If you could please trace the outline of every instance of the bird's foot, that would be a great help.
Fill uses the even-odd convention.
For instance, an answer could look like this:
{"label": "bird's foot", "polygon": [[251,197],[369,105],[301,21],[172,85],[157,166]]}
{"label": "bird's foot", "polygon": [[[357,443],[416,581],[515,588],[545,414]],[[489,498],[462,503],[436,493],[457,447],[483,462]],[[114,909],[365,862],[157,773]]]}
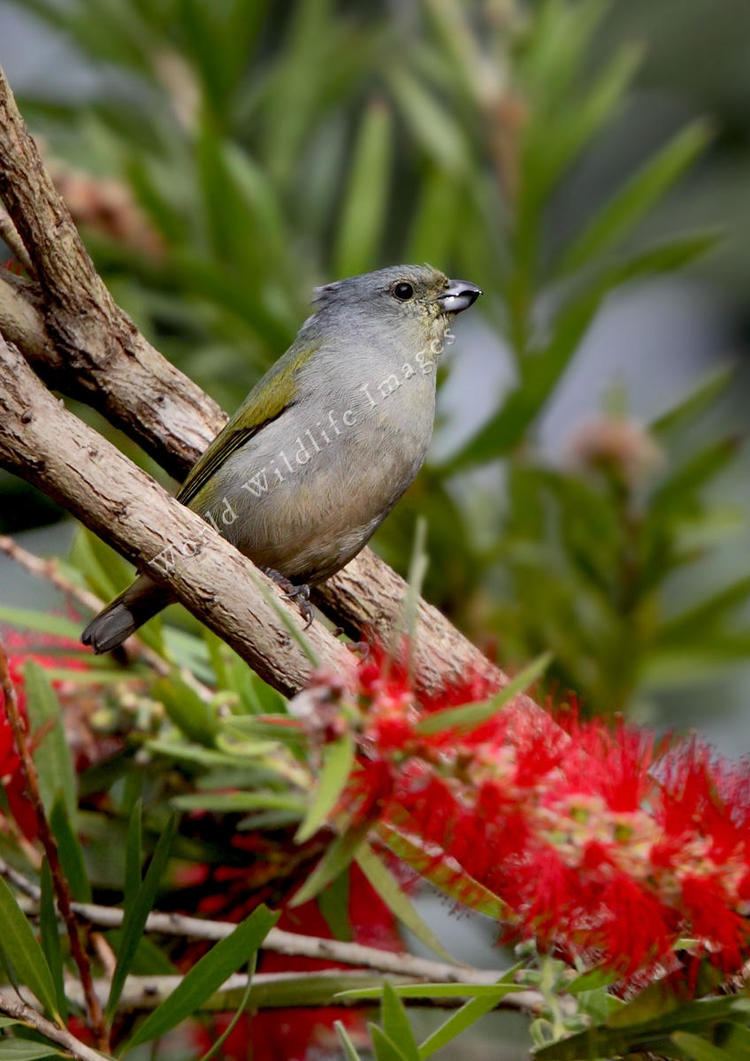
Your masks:
{"label": "bird's foot", "polygon": [[309,628],[314,618],[314,612],[309,600],[310,596],[310,588],[308,584],[296,585],[274,568],[260,568],[282,591],[288,599],[296,604],[305,622],[305,630]]}

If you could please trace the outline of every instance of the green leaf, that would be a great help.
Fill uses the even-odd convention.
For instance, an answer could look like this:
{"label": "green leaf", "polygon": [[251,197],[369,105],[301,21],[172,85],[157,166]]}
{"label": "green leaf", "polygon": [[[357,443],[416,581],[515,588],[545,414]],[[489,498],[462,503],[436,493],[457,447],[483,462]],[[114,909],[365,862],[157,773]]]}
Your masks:
{"label": "green leaf", "polygon": [[73,639],[77,641],[80,636],[81,630],[80,624],[64,617],[22,608],[0,605],[0,622],[21,630],[28,630],[57,637]]}
{"label": "green leaf", "polygon": [[332,842],[312,873],[291,899],[289,905],[293,907],[299,906],[313,898],[324,888],[345,871],[365,841],[370,826],[368,822],[341,834]]}
{"label": "green leaf", "polygon": [[419,1047],[419,1059],[427,1058],[450,1042],[495,1008],[506,994],[519,990],[517,985],[512,985],[510,990],[505,989],[499,994],[478,995],[468,1001],[423,1041]]}
{"label": "green leaf", "polygon": [[655,641],[660,648],[666,645],[683,646],[689,642],[694,641],[700,644],[708,630],[716,630],[726,617],[745,604],[750,596],[750,576],[738,580],[690,608],[668,619],[662,626]]}
{"label": "green leaf", "polygon": [[361,1061],[359,1054],[357,1052],[345,1027],[341,1021],[334,1021],[334,1027],[344,1049],[346,1061]]}
{"label": "green leaf", "polygon": [[350,883],[350,873],[348,868],[328,884],[329,885],[318,894],[317,899],[318,908],[334,938],[341,941],[353,941],[353,935],[349,912]]}
{"label": "green leaf", "polygon": [[56,1021],[60,1022],[60,1016],[57,1008],[55,984],[44,954],[32,931],[30,924],[18,905],[14,896],[4,879],[0,877],[0,924],[2,928],[0,935],[0,950],[11,965],[19,982],[28,987],[44,1006],[46,1012],[53,1016]]}
{"label": "green leaf", "polygon": [[699,415],[706,410],[712,408],[716,400],[726,389],[736,370],[736,365],[729,363],[712,372],[693,390],[649,425],[650,432],[659,437],[667,436],[683,428],[691,427]]}
{"label": "green leaf", "polygon": [[506,904],[483,885],[468,874],[459,865],[447,864],[445,858],[425,849],[413,835],[408,835],[408,822],[403,829],[388,823],[379,823],[377,828],[380,838],[394,854],[440,891],[461,905],[476,911],[496,922],[510,920],[511,914]]}
{"label": "green leaf", "polygon": [[113,977],[106,1009],[107,1016],[111,1019],[115,1012],[149,914],[153,908],[161,881],[168,863],[171,847],[176,831],[177,823],[175,818],[171,816],[161,833],[148,869],[142,883],[133,897],[131,903],[124,908],[121,944],[117,956],[117,963]]}
{"label": "green leaf", "polygon": [[389,82],[404,119],[413,137],[442,169],[453,176],[465,172],[469,166],[471,155],[470,146],[462,128],[450,110],[441,104],[422,82],[403,69],[391,71]]}
{"label": "green leaf", "polygon": [[69,884],[72,896],[76,901],[86,903],[91,902],[92,894],[82,848],[70,822],[62,797],[58,797],[52,809],[50,820],[57,845],[63,872]]}
{"label": "green leaf", "polygon": [[710,128],[705,121],[696,121],[680,132],[633,177],[625,185],[593,219],[584,231],[569,248],[564,257],[562,267],[564,271],[571,271],[582,267],[603,251],[613,246],[628,233],[665,193],[705,147],[710,137]]}
{"label": "green leaf", "polygon": [[[520,991],[518,984],[505,981],[514,976],[521,967],[520,963],[505,972],[498,981],[490,984],[434,983],[402,984],[391,985],[398,997],[406,999],[438,999],[475,998],[492,999],[496,1005],[505,995]],[[336,998],[342,1001],[354,1001],[381,998],[383,993],[383,983],[360,988],[343,990],[337,994]]]}
{"label": "green leaf", "polygon": [[384,230],[392,155],[392,119],[390,110],[385,102],[377,100],[368,105],[363,114],[354,150],[345,203],[338,225],[338,237],[334,257],[336,275],[345,277],[355,275],[373,268]]}
{"label": "green leaf", "polygon": [[62,797],[68,817],[73,820],[77,807],[75,775],[68,742],[65,734],[59,702],[45,671],[35,662],[29,659],[24,667],[28,712],[35,743],[33,757],[38,770],[40,788],[45,808],[49,816],[58,797]]}
{"label": "green leaf", "polygon": [[737,440],[730,438],[722,438],[712,442],[691,457],[666,479],[659,489],[652,494],[650,514],[651,520],[657,516],[663,519],[666,515],[684,511],[685,507],[692,504],[698,492],[723,472],[737,453],[738,445]]}
{"label": "green leaf", "polygon": [[205,702],[195,690],[178,676],[173,674],[166,678],[161,678],[154,683],[153,694],[155,698],[161,700],[170,719],[189,739],[200,745],[209,747],[213,745],[219,726],[216,708],[211,704]]}
{"label": "green leaf", "polygon": [[391,1041],[397,1043],[405,1061],[419,1061],[419,1052],[416,1040],[404,1006],[391,984],[387,980],[384,984],[381,1007],[381,1018],[382,1030]]}
{"label": "green leaf", "polygon": [[685,1056],[693,1061],[736,1061],[736,1055],[728,1052],[714,1045],[702,1037],[691,1033],[678,1031],[673,1033],[671,1037],[672,1041],[682,1052]]}
{"label": "green leaf", "polygon": [[201,1057],[200,1061],[208,1061],[218,1052],[237,1026],[243,1015],[247,1010],[252,990],[253,980],[257,963],[257,954],[255,954],[248,963],[247,972],[247,985],[235,1013],[222,1033],[205,1054]]}
{"label": "green leaf", "polygon": [[128,822],[125,852],[125,875],[123,891],[123,906],[127,909],[133,904],[142,882],[143,851],[142,846],[142,799],[137,799],[132,808]]}
{"label": "green leaf", "polygon": [[201,810],[213,812],[227,813],[269,809],[274,809],[296,811],[301,813],[305,810],[302,798],[294,793],[268,792],[259,791],[249,792],[238,791],[217,793],[203,792],[177,797],[170,802],[173,807],[183,810]]}
{"label": "green leaf", "polygon": [[422,719],[416,726],[416,731],[423,735],[430,735],[450,729],[468,730],[476,728],[489,720],[503,708],[516,696],[522,693],[541,677],[551,662],[552,657],[551,653],[545,653],[530,664],[504,686],[497,694],[483,702],[437,711]]}
{"label": "green leaf", "polygon": [[452,962],[453,958],[421,917],[396,879],[384,863],[368,844],[364,844],[355,855],[356,861],[371,885],[391,911],[424,945],[437,954],[444,960]]}
{"label": "green leaf", "polygon": [[378,1025],[369,1023],[368,1028],[372,1042],[376,1061],[407,1061],[407,1056]]}
{"label": "green leaf", "polygon": [[315,834],[325,823],[337,804],[346,785],[355,761],[356,744],[351,733],[347,732],[336,740],[328,743],[324,748],[322,766],[317,786],[307,813],[294,838],[297,843],[303,843]]}
{"label": "green leaf", "polygon": [[50,1044],[35,1043],[14,1039],[4,1039],[0,1040],[0,1061],[40,1061],[45,1058],[56,1057],[70,1057],[67,1053],[60,1051]]}
{"label": "green leaf", "polygon": [[53,881],[46,857],[42,865],[41,878],[40,913],[40,936],[43,950],[54,983],[57,1008],[63,1019],[67,1021],[68,1009],[64,986],[64,971],[60,938],[60,928],[57,917]]}
{"label": "green leaf", "polygon": [[280,916],[261,905],[227,937],[215,944],[201,960],[193,966],[172,994],[152,1012],[138,1029],[127,1045],[127,1049],[162,1036],[189,1017],[234,973],[254,956],[268,933]]}

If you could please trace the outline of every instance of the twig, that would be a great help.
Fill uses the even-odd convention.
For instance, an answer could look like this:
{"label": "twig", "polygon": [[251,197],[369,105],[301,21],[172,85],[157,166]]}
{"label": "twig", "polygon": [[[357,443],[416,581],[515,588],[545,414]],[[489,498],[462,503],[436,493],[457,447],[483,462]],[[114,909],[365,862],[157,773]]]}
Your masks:
{"label": "twig", "polygon": [[[376,970],[385,973],[402,974],[413,978],[450,983],[481,984],[494,983],[502,974],[502,970],[481,970],[468,966],[420,958],[404,952],[385,951],[375,947],[294,933],[274,928],[267,934],[261,949],[292,956],[299,956]],[[209,920],[172,913],[151,912],[144,927],[146,932],[192,939],[218,941],[230,935],[238,926],[231,922]],[[122,926],[123,914],[120,908],[88,903],[72,903],[74,913],[90,924],[106,930]],[[33,902],[26,907],[31,912],[36,912],[40,896],[40,888],[0,857],[0,874]]]}
{"label": "twig", "polygon": [[108,1039],[104,1024],[101,1006],[94,990],[90,964],[82,942],[76,917],[71,907],[72,900],[67,880],[62,869],[56,843],[49,824],[41,796],[38,776],[18,701],[16,690],[10,676],[9,665],[4,646],[0,639],[0,684],[4,697],[5,712],[12,730],[16,749],[19,755],[26,794],[33,808],[37,824],[39,838],[46,855],[54,884],[58,908],[67,930],[72,955],[78,969],[85,998],[89,1022],[98,1043],[104,1050],[108,1049]]}
{"label": "twig", "polygon": [[[337,1005],[348,1006],[372,1006],[372,1000],[333,999],[341,991],[383,986],[384,977],[362,972],[331,969],[317,972],[284,972],[253,975],[249,1006],[253,1009],[295,1006],[309,1007]],[[118,1012],[152,1010],[178,987],[183,978],[177,975],[158,976],[131,976],[127,978],[118,1008]],[[221,1012],[236,1009],[248,984],[247,974],[234,974],[200,1007],[200,1011]],[[498,1002],[497,1008],[520,1008],[535,1014],[545,1007],[545,1001],[540,992],[522,989],[506,996]],[[409,1000],[409,1004],[454,1009],[471,997],[471,987],[467,985],[466,996],[454,998],[432,997]],[[408,975],[388,975],[388,980],[398,986],[415,983]],[[66,993],[76,1002],[80,989],[78,984],[66,985]],[[103,996],[109,989],[108,981],[100,981],[96,986]],[[570,1001],[563,999],[566,1008]]]}
{"label": "twig", "polygon": [[27,271],[33,275],[34,269],[31,259],[10,217],[4,207],[0,204],[0,237],[5,243],[15,258]]}
{"label": "twig", "polygon": [[111,1061],[108,1057],[84,1044],[67,1030],[56,1025],[45,1018],[15,995],[7,991],[0,990],[0,1012],[32,1028],[49,1040],[59,1045],[80,1061]]}

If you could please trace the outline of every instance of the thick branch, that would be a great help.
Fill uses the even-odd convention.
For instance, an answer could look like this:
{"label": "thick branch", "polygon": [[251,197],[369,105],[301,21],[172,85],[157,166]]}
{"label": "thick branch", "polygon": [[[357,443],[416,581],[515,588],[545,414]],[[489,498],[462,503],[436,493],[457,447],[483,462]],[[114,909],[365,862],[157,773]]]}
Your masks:
{"label": "thick branch", "polygon": [[[114,447],[64,408],[42,385],[16,349],[0,341],[0,463],[31,481],[160,583],[226,641],[266,680],[285,694],[293,694],[308,682],[312,667],[308,657],[290,632],[287,623],[301,627],[301,616],[279,594],[271,582],[202,519],[174,499]],[[353,655],[318,622],[304,635],[321,663],[345,675],[353,672]]]}
{"label": "thick branch", "polygon": [[[115,303],[94,268],[67,209],[45,169],[38,150],[19,113],[7,81],[0,70],[0,196],[31,258],[44,300],[43,311],[47,329],[65,363],[68,377],[91,403],[141,443],[146,451],[160,459],[169,471],[179,476],[224,424],[224,418],[217,405],[205,396],[196,385],[158,354]],[[168,455],[162,443],[169,438]]]}

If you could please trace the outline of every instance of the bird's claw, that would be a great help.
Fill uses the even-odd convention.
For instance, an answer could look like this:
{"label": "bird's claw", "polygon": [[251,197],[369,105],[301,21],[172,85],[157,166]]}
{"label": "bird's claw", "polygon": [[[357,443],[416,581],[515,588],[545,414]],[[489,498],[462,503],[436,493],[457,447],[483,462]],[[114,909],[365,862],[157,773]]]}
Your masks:
{"label": "bird's claw", "polygon": [[264,573],[278,586],[289,600],[296,604],[305,622],[304,630],[308,630],[314,619],[314,611],[310,603],[310,588],[308,584],[296,585],[275,569],[263,568]]}

